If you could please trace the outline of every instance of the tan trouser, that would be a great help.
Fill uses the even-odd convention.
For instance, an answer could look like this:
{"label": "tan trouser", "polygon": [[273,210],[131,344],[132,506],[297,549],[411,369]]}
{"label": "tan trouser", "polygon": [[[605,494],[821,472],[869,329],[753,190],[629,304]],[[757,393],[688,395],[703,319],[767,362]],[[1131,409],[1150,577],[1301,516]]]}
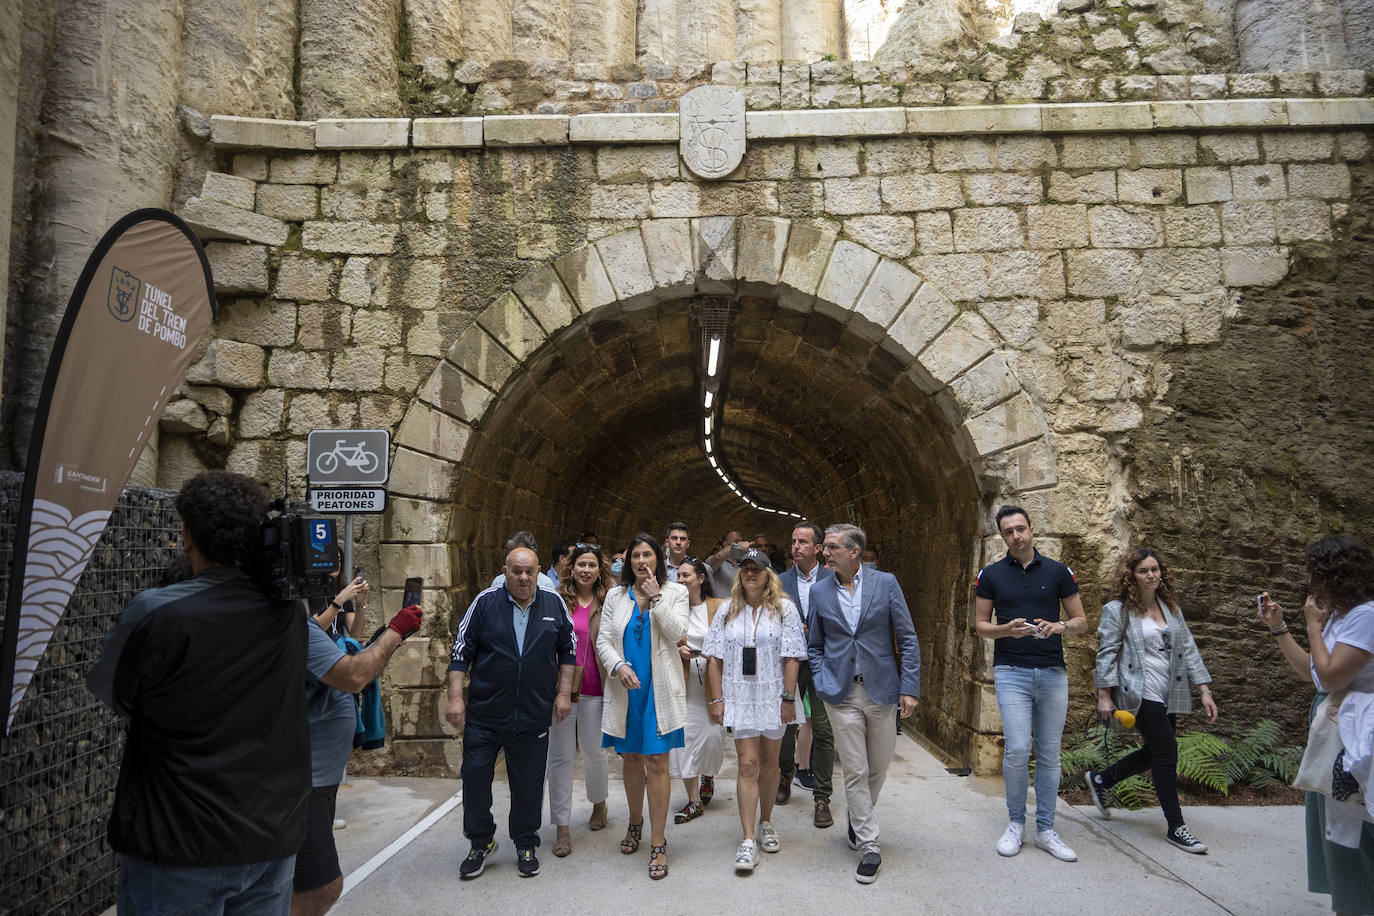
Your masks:
{"label": "tan trouser", "polygon": [[895,751],[896,735],[896,706],[875,704],[862,684],[855,683],[846,699],[838,704],[826,703],[834,738],[836,756],[843,771],[844,793],[850,823],[858,839],[861,849],[878,851],[878,823],[874,809]]}

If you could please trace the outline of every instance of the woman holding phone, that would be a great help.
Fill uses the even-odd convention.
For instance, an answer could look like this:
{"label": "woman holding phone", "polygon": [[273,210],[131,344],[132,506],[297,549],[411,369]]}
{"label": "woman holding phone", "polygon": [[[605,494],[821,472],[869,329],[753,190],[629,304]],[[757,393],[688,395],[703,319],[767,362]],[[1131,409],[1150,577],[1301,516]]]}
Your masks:
{"label": "woman holding phone", "polygon": [[1197,687],[1207,723],[1215,722],[1219,711],[1210,688],[1212,679],[1201,659],[1192,635],[1177,604],[1167,567],[1154,549],[1140,548],[1128,552],[1118,561],[1115,582],[1116,598],[1104,605],[1099,629],[1099,647],[1095,676],[1098,715],[1107,721],[1118,707],[1132,712],[1144,746],[1097,773],[1084,773],[1094,805],[1101,816],[1109,819],[1108,794],[1111,787],[1125,778],[1148,770],[1166,820],[1166,840],[1187,852],[1204,855],[1208,848],[1194,837],[1184,821],[1178,799],[1176,717],[1192,712],[1191,687]]}
{"label": "woman holding phone", "polygon": [[597,656],[607,673],[602,724],[603,746],[613,748],[624,757],[623,775],[629,813],[628,829],[620,850],[627,855],[637,852],[642,839],[643,809],[647,788],[651,833],[649,876],[656,881],[668,875],[665,831],[671,791],[668,761],[669,750],[685,746],[684,729],[687,717],[684,674],[677,645],[686,632],[689,615],[688,591],[684,586],[668,581],[662,548],[650,534],[640,533],[629,544],[620,584],[609,591],[603,604],[602,619],[596,642]]}
{"label": "woman holding phone", "polygon": [[678,583],[688,588],[690,612],[686,635],[678,650],[683,660],[686,685],[687,719],[685,727],[685,746],[671,751],[669,757],[670,777],[682,779],[688,798],[686,805],[674,814],[674,824],[683,824],[701,815],[713,794],[715,777],[724,762],[724,731],[712,720],[707,702],[706,675],[707,660],[702,653],[703,641],[722,601],[712,596],[709,572],[704,560],[689,556],[678,568]]}
{"label": "woman holding phone", "polygon": [[[1265,593],[1259,595],[1259,618],[1275,639],[1288,664],[1303,680],[1311,679],[1317,691],[1309,712],[1309,721],[1328,694],[1346,692],[1341,707],[1341,720],[1347,718],[1346,704],[1370,704],[1374,689],[1374,556],[1365,545],[1349,537],[1334,537],[1309,545],[1306,556],[1308,580],[1304,614],[1310,653],[1297,643],[1285,621],[1282,608]],[[1306,832],[1308,887],[1312,893],[1330,894],[1333,911],[1341,914],[1374,913],[1374,825],[1315,791],[1306,793]]]}
{"label": "woman holding phone", "polygon": [[[710,658],[708,669],[709,705],[712,721],[732,729],[738,760],[737,798],[743,837],[734,857],[737,872],[751,872],[759,862],[758,849],[771,853],[779,851],[781,844],[771,820],[780,775],[778,761],[781,740],[788,724],[804,720],[795,697],[799,666],[808,653],[798,608],[784,594],[783,587],[763,551],[751,547],[741,559],[739,572],[732,590],[729,607],[716,615],[704,640],[703,653]],[[756,841],[755,815],[760,817]]]}
{"label": "woman holding phone", "polygon": [[576,640],[576,661],[572,713],[561,722],[554,722],[550,727],[547,772],[550,819],[555,826],[557,836],[551,852],[558,857],[568,856],[572,850],[570,828],[575,752],[580,747],[582,752],[586,797],[594,806],[587,826],[594,831],[607,827],[608,766],[606,754],[601,745],[601,732],[605,675],[596,657],[595,645],[601,621],[603,603],[610,585],[609,566],[605,564],[599,546],[578,542],[567,557],[567,572],[560,580],[558,592],[564,600],[573,623]]}
{"label": "woman holding phone", "polygon": [[[365,629],[365,607],[370,588],[365,578],[362,567],[358,567],[352,580],[347,583],[328,604],[313,612],[314,620],[333,638],[349,637],[361,643]],[[336,569],[330,576],[339,580],[343,575],[344,559],[343,552],[340,548],[337,552]]]}

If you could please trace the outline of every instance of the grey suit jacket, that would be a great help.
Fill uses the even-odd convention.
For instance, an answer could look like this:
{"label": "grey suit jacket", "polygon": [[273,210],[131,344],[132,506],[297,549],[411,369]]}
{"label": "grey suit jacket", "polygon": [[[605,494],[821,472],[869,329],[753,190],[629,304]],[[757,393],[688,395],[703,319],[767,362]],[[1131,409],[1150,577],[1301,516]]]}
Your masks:
{"label": "grey suit jacket", "polygon": [[[798,572],[794,565],[780,575],[779,578],[786,594],[801,612],[803,608],[799,595]],[[821,564],[816,571],[817,582],[812,586],[813,590],[816,584],[828,578],[834,578],[835,572]],[[810,607],[809,603],[802,622],[810,629]]]}
{"label": "grey suit jacket", "polygon": [[[920,696],[920,658],[919,645],[909,610],[897,580],[890,573],[865,569],[862,574],[861,607],[857,629],[851,629],[840,608],[837,577],[832,576],[812,587],[809,597],[810,622],[808,652],[815,688],[824,700],[834,703],[842,702],[851,691],[855,674],[864,676],[864,686],[874,703],[894,706],[901,695]],[[902,655],[900,671],[894,656],[894,639]]]}

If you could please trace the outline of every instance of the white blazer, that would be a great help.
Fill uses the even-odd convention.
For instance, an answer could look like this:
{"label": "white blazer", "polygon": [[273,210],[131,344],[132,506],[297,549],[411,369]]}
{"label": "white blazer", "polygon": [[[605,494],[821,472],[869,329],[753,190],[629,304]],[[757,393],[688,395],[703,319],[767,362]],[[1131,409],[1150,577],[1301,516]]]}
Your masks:
{"label": "white blazer", "polygon": [[[665,734],[685,726],[687,714],[684,676],[678,644],[686,633],[690,613],[688,589],[683,585],[669,582],[661,586],[661,598],[650,613],[652,679],[657,722],[660,733]],[[620,683],[618,674],[611,674],[611,669],[624,659],[624,632],[634,613],[634,603],[625,586],[619,586],[609,591],[603,602],[602,617],[596,643],[597,656],[607,674],[603,689],[604,696],[602,731],[616,738],[623,738],[626,733],[628,691]],[[646,672],[636,671],[636,675],[643,681]]]}

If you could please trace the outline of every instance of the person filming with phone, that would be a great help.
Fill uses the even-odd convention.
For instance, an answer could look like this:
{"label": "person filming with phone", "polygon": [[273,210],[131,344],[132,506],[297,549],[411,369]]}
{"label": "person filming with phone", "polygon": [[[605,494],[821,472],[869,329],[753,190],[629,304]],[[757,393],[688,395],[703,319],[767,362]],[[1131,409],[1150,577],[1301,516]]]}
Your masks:
{"label": "person filming with phone", "polygon": [[[296,858],[291,911],[294,916],[317,916],[329,910],[342,892],[342,875],[334,839],[334,827],[338,788],[343,779],[357,729],[358,713],[353,697],[379,676],[402,641],[420,629],[423,613],[416,594],[407,594],[405,605],[369,645],[355,654],[348,654],[322,624],[309,626],[305,687],[308,708],[312,785],[306,815],[306,834]],[[338,594],[366,595],[367,587],[360,568],[354,581]],[[351,615],[358,632],[363,628],[361,607]]]}
{"label": "person filming with phone", "polygon": [[[1333,537],[1308,546],[1306,556],[1308,583],[1301,624],[1305,627],[1310,653],[1296,641],[1284,616],[1284,609],[1265,592],[1257,596],[1258,615],[1292,669],[1305,681],[1310,680],[1317,690],[1309,711],[1309,719],[1323,718],[1333,703],[1339,710],[1340,742],[1347,772],[1352,758],[1363,758],[1363,763],[1354,765],[1366,775],[1363,788],[1367,799],[1372,792],[1369,739],[1374,721],[1374,554],[1362,543],[1350,537]],[[1374,912],[1374,824],[1370,820],[1368,801],[1364,810],[1352,804],[1344,804],[1322,792],[1306,792],[1306,833],[1308,888],[1312,893],[1330,894],[1332,910],[1340,914],[1366,914]],[[1333,763],[1319,768],[1328,787],[1334,788]],[[1308,759],[1298,773],[1301,782]],[[1309,741],[1309,754],[1317,742]],[[1356,778],[1344,784],[1347,791]]]}

